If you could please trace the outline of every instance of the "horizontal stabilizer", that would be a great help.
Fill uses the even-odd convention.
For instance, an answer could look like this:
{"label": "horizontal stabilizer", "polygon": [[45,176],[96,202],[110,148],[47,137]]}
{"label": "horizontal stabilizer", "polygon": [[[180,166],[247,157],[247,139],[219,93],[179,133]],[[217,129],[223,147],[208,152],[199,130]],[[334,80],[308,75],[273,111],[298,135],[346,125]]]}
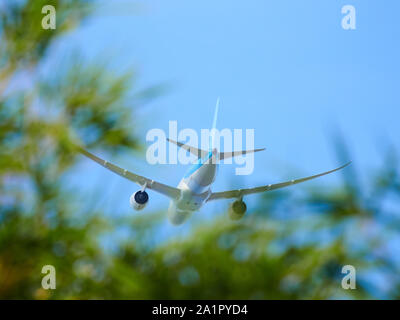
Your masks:
{"label": "horizontal stabilizer", "polygon": [[219,159],[222,160],[230,158],[237,156],[243,155],[251,153],[253,153],[265,150],[265,148],[261,148],[261,149],[248,150],[229,152],[220,152],[219,155]]}
{"label": "horizontal stabilizer", "polygon": [[167,142],[168,141],[188,151],[194,155],[199,159],[205,157],[208,153],[207,151],[193,147],[189,145],[178,142],[171,139],[167,138]]}

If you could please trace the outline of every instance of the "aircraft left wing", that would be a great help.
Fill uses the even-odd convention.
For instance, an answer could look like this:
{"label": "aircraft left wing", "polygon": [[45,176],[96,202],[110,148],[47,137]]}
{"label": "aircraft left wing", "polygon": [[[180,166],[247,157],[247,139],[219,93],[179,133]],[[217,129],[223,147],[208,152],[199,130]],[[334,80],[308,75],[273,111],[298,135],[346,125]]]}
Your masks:
{"label": "aircraft left wing", "polygon": [[320,177],[321,176],[329,174],[339,170],[349,165],[352,162],[349,162],[344,165],[335,169],[315,175],[307,177],[275,184],[271,184],[264,186],[257,187],[253,188],[233,190],[222,192],[211,193],[207,201],[222,199],[239,198],[246,195],[264,192],[279,189],[285,187],[303,182]]}
{"label": "aircraft left wing", "polygon": [[138,184],[143,187],[153,190],[170,198],[174,199],[178,199],[181,194],[181,190],[144,177],[133,173],[125,169],[123,169],[109,162],[98,157],[84,149],[82,147],[76,146],[77,151],[78,151],[90,159],[96,162],[107,169],[125,178]]}

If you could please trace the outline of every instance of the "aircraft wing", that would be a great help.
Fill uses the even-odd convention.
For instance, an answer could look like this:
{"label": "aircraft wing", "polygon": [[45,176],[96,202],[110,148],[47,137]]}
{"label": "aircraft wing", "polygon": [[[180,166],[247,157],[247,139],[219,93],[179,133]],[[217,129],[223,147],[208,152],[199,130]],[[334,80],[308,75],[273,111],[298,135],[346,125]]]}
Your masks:
{"label": "aircraft wing", "polygon": [[252,188],[244,189],[231,190],[229,191],[212,193],[207,201],[222,199],[239,198],[246,195],[264,192],[279,189],[285,187],[303,182],[320,177],[321,176],[329,174],[339,170],[349,165],[352,162],[349,162],[344,165],[335,169],[315,175],[307,177],[275,184],[269,184],[269,185]]}
{"label": "aircraft wing", "polygon": [[81,147],[77,146],[77,150],[85,156],[111,171],[125,178],[138,184],[142,187],[146,185],[146,188],[153,190],[170,198],[174,199],[178,199],[181,194],[181,190],[144,177],[133,173],[125,169],[123,169],[113,164],[94,155]]}

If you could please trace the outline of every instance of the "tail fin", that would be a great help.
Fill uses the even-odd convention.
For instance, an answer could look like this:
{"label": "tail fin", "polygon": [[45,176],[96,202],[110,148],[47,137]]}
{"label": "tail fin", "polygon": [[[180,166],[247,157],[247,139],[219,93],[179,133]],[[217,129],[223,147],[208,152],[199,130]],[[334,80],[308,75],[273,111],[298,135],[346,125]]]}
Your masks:
{"label": "tail fin", "polygon": [[[218,115],[220,98],[218,97],[214,114],[213,122],[210,134],[209,141],[209,151],[193,147],[189,145],[167,138],[167,141],[176,145],[186,150],[194,155],[199,159],[203,158],[211,151],[213,151],[216,145],[216,127]],[[265,147],[260,149],[248,150],[228,152],[219,152],[219,159],[222,160],[245,154],[253,153],[265,150]]]}
{"label": "tail fin", "polygon": [[216,106],[214,114],[213,122],[209,138],[209,151],[203,150],[204,149],[199,149],[183,143],[167,138],[167,142],[168,141],[186,150],[194,155],[200,159],[204,158],[205,156],[215,148],[216,142],[215,143],[216,137],[216,127],[218,115],[220,98],[218,97],[217,99]]}
{"label": "tail fin", "polygon": [[214,114],[213,123],[211,131],[209,145],[209,149],[210,151],[214,149],[216,144],[215,141],[216,137],[215,135],[216,131],[216,127],[218,115],[220,98],[218,97],[217,99],[216,106]]}

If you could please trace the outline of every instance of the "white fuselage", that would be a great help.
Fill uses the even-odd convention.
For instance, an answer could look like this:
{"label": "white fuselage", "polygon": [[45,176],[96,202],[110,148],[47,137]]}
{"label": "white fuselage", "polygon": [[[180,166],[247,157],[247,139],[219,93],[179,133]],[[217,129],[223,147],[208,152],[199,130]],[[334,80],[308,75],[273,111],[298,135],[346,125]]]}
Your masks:
{"label": "white fuselage", "polygon": [[178,185],[178,188],[182,190],[180,198],[176,200],[171,200],[168,211],[168,217],[172,224],[177,225],[181,224],[189,218],[194,211],[198,211],[207,200],[211,192],[211,185],[215,180],[217,172],[217,160],[218,152],[215,150],[209,152],[205,158],[199,160],[193,164],[187,173]]}

